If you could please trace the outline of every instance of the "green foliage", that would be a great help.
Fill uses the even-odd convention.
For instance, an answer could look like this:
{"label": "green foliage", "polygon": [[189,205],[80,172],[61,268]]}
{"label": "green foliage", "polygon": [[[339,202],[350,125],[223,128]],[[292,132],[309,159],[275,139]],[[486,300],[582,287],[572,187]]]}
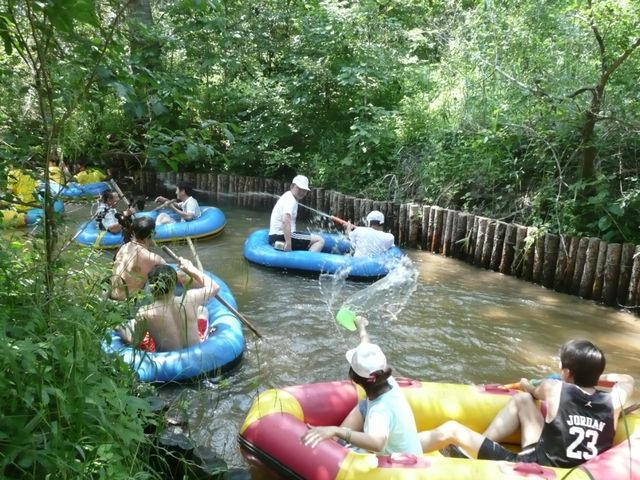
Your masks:
{"label": "green foliage", "polygon": [[153,478],[153,472],[144,464],[153,448],[143,429],[154,422],[147,403],[133,394],[133,377],[128,368],[105,356],[100,347],[106,329],[121,321],[119,315],[103,301],[102,280],[106,273],[93,254],[74,259],[83,263],[74,269],[61,259],[55,266],[55,292],[49,303],[44,303],[45,290],[39,243],[15,238],[0,245],[0,365],[3,374],[0,380],[0,394],[2,429],[0,436],[0,475],[4,478],[45,478],[49,475],[63,479],[90,478]]}
{"label": "green foliage", "polygon": [[[15,29],[28,27],[25,11],[13,0],[0,16],[0,35],[6,47],[0,58],[0,93],[9,100],[0,107],[0,157],[16,163],[47,154],[50,137],[66,158],[85,157],[128,170],[139,168],[215,171],[290,179],[298,170],[310,176],[313,184],[382,199],[414,199],[537,225],[548,225],[552,231],[579,232],[636,242],[640,237],[632,226],[637,213],[639,94],[638,90],[640,3],[609,0],[586,2],[502,2],[401,0],[348,2],[337,0],[294,2],[282,0],[149,2],[134,0],[121,21],[114,22],[123,7],[115,1],[97,5],[89,0],[57,0],[45,5],[29,0],[48,45],[44,62],[52,88],[39,91],[30,64],[20,57],[38,36],[20,44]],[[48,118],[65,116],[52,137]],[[41,114],[42,104],[53,113]]]}

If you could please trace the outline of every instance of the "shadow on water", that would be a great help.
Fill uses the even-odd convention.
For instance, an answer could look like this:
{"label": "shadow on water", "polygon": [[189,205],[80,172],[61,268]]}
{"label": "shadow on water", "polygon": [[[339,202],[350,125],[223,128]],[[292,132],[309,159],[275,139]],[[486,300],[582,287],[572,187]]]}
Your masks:
{"label": "shadow on water", "polygon": [[[414,292],[406,297],[406,304],[397,317],[372,315],[369,331],[373,341],[381,345],[395,374],[423,380],[459,383],[511,383],[524,377],[540,377],[556,370],[560,343],[575,337],[589,338],[602,347],[608,357],[607,371],[625,373],[638,377],[640,326],[636,317],[496,273],[477,269],[456,260],[413,250],[409,253],[418,277]],[[355,335],[336,326],[333,316],[342,303],[366,289],[368,285],[341,279],[332,284],[330,279],[313,276],[303,276],[255,267],[244,260],[242,250],[244,240],[252,231],[268,226],[269,213],[222,206],[228,220],[225,231],[217,238],[196,242],[204,267],[222,278],[231,287],[241,312],[265,335],[261,342],[245,329],[246,349],[241,365],[220,381],[204,381],[196,386],[170,386],[161,390],[168,398],[181,398],[190,416],[188,427],[195,441],[210,446],[233,467],[246,466],[237,446],[237,433],[257,392],[268,388],[346,378],[348,369],[344,353],[358,342]],[[188,246],[179,244],[171,247],[180,255],[190,256]]]}

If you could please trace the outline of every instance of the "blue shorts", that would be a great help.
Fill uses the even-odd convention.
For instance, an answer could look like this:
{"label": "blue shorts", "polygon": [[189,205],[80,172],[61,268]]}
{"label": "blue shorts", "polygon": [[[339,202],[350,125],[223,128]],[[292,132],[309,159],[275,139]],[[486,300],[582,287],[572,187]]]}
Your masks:
{"label": "blue shorts", "polygon": [[[309,233],[299,232],[292,232],[291,236],[292,250],[308,250],[311,243],[311,236]],[[273,245],[277,241],[285,241],[285,238],[283,234],[274,234],[269,236],[269,244]]]}

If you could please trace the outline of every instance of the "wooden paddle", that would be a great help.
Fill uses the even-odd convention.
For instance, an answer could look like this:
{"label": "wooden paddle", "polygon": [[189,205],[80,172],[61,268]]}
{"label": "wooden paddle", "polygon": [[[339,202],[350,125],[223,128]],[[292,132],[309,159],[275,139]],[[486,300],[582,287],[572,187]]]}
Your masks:
{"label": "wooden paddle", "polygon": [[[248,319],[247,319],[223,298],[216,294],[215,298],[240,320],[259,338],[263,338],[262,334],[254,327]],[[163,245],[160,247],[175,261],[179,261],[179,257],[167,246]],[[196,251],[195,256],[197,264],[199,270],[203,271],[202,264]],[[195,248],[190,238],[191,237],[187,237],[187,241],[192,249],[192,252],[195,252]]]}

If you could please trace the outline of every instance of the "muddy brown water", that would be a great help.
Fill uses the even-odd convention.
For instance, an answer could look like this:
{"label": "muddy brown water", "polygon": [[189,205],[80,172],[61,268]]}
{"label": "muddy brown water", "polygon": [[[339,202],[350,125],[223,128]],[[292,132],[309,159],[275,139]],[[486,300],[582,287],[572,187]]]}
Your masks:
{"label": "muddy brown water", "polygon": [[[373,340],[381,345],[396,375],[431,381],[459,383],[511,383],[523,377],[540,377],[557,371],[559,346],[568,339],[579,337],[592,340],[606,352],[608,362],[607,371],[639,375],[640,322],[638,317],[495,273],[475,268],[459,261],[419,251],[406,251],[420,273],[417,288],[398,317],[370,324],[369,332]],[[357,344],[356,336],[335,326],[325,281],[314,275],[300,275],[256,266],[243,259],[243,242],[252,231],[268,226],[269,213],[223,206],[228,222],[223,234],[214,239],[198,241],[196,246],[205,268],[223,279],[234,293],[239,309],[265,336],[259,341],[245,328],[246,349],[241,364],[222,379],[201,381],[196,384],[164,387],[160,393],[188,412],[188,431],[196,442],[210,447],[232,467],[246,468],[246,464],[238,449],[237,434],[257,392],[269,388],[346,378],[348,369],[343,352]],[[367,287],[367,283],[346,281],[340,295],[349,295]],[[188,257],[189,249],[183,244],[171,248]],[[85,211],[77,210],[69,216],[78,221]]]}

